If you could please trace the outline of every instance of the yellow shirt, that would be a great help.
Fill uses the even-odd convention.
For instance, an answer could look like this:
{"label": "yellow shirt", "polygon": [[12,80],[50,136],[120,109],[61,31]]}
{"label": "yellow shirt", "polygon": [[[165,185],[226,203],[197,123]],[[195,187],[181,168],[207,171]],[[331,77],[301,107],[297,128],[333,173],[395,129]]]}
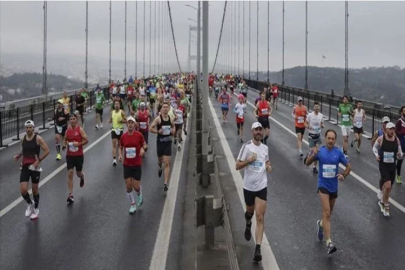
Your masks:
{"label": "yellow shirt", "polygon": [[123,125],[122,120],[123,120],[122,115],[122,110],[119,110],[117,113],[114,109],[112,112],[112,128],[115,129],[123,129]]}
{"label": "yellow shirt", "polygon": [[63,108],[69,113],[70,113],[70,105],[69,107],[70,102],[70,98],[69,97],[65,98],[67,99],[63,98],[62,99]]}

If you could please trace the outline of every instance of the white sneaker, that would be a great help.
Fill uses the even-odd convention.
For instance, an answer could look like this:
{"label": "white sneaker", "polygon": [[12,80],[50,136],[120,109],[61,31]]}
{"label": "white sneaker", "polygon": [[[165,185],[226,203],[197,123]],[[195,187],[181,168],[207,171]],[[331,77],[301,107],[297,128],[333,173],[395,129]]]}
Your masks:
{"label": "white sneaker", "polygon": [[381,190],[378,190],[377,197],[380,202],[382,199],[383,194]]}
{"label": "white sneaker", "polygon": [[34,220],[38,219],[39,212],[39,208],[33,208],[33,212],[30,217],[32,219],[30,220]]}
{"label": "white sneaker", "polygon": [[99,127],[97,123],[95,126],[96,129],[99,129]]}
{"label": "white sneaker", "polygon": [[113,166],[116,166],[117,164],[117,163],[116,159],[113,159]]}
{"label": "white sneaker", "polygon": [[98,126],[101,128],[103,128],[103,124],[102,123]]}
{"label": "white sneaker", "polygon": [[26,217],[30,217],[33,211],[33,203],[29,204],[27,204],[27,208],[25,214]]}
{"label": "white sneaker", "polygon": [[136,211],[136,204],[134,204],[136,203],[132,204],[129,210],[129,214],[134,214]]}

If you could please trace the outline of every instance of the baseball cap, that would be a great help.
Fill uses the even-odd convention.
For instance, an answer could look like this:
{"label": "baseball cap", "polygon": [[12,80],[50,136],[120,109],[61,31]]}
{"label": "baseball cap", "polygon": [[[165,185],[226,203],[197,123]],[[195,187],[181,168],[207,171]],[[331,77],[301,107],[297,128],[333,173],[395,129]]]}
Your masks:
{"label": "baseball cap", "polygon": [[297,99],[299,101],[303,101],[303,99],[300,95]]}
{"label": "baseball cap", "polygon": [[27,120],[25,123],[25,127],[30,126],[35,127],[34,122],[31,120]]}
{"label": "baseball cap", "polygon": [[127,122],[131,121],[135,123],[136,122],[135,119],[131,116],[127,118]]}
{"label": "baseball cap", "polygon": [[384,116],[382,119],[382,121],[383,123],[388,122],[390,122],[390,118],[388,116]]}
{"label": "baseball cap", "polygon": [[140,104],[140,107],[144,107],[145,105],[144,101],[143,103],[142,101]]}
{"label": "baseball cap", "polygon": [[262,129],[262,125],[258,122],[254,122],[252,125],[251,130],[256,129],[254,128],[261,127]]}
{"label": "baseball cap", "polygon": [[394,124],[391,122],[390,122],[386,125],[386,129],[388,129],[395,128],[395,124]]}

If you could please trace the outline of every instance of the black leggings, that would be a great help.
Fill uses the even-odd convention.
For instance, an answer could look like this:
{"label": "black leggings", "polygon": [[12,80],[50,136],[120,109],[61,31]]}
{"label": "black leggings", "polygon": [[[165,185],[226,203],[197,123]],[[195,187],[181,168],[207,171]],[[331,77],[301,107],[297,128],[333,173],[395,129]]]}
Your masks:
{"label": "black leggings", "polygon": [[399,160],[398,158],[397,163],[397,175],[400,176],[401,174],[401,169],[403,161],[403,159]]}

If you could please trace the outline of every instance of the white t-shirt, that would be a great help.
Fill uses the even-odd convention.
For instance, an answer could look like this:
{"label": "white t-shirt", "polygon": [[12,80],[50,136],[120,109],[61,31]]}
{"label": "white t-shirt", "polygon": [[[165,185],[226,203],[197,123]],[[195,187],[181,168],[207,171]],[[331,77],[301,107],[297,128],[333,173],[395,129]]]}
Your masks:
{"label": "white t-shirt", "polygon": [[260,146],[256,146],[251,140],[243,145],[238,156],[237,160],[244,161],[255,152],[257,155],[257,159],[253,162],[244,168],[244,189],[251,191],[259,191],[267,187],[267,179],[266,162],[269,160],[268,155],[268,146],[261,143]]}
{"label": "white t-shirt", "polygon": [[145,95],[145,88],[143,87],[139,87],[139,92],[141,96],[144,95]]}
{"label": "white t-shirt", "polygon": [[363,119],[364,111],[362,108],[359,113],[358,109],[355,109],[355,113],[353,121],[353,125],[358,128],[362,128],[363,124]]}
{"label": "white t-shirt", "polygon": [[323,122],[323,115],[322,113],[318,113],[316,116],[315,112],[310,112],[312,113],[308,114],[307,119],[309,126],[309,133],[314,134],[320,134],[321,132],[321,125]]}
{"label": "white t-shirt", "polygon": [[234,112],[236,113],[239,118],[243,118],[244,116],[244,111],[246,107],[246,104],[243,104],[237,103],[234,108]]}

